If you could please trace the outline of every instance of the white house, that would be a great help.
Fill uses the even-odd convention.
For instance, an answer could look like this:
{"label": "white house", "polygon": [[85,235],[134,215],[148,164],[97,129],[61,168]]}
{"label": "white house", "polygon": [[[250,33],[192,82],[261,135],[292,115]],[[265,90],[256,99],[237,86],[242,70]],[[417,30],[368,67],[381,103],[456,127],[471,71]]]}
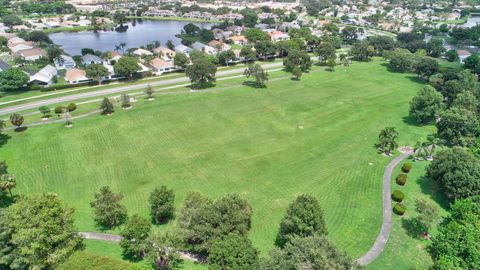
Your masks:
{"label": "white house", "polygon": [[62,55],[61,54],[60,59],[56,59],[54,62],[55,66],[57,69],[58,70],[71,69],[76,67],[76,64],[73,58],[67,55]]}
{"label": "white house", "polygon": [[190,55],[193,50],[192,48],[185,46],[181,44],[179,45],[178,45],[174,47],[174,51],[177,53],[182,53],[188,55]]}
{"label": "white house", "polygon": [[85,65],[96,64],[102,64],[103,60],[99,57],[95,55],[89,54],[85,54],[87,55],[82,56],[82,61]]}
{"label": "white house", "polygon": [[56,68],[50,65],[47,65],[39,71],[30,77],[30,79],[29,83],[32,83],[40,85],[50,85],[53,81],[54,77],[56,77],[58,73]]}

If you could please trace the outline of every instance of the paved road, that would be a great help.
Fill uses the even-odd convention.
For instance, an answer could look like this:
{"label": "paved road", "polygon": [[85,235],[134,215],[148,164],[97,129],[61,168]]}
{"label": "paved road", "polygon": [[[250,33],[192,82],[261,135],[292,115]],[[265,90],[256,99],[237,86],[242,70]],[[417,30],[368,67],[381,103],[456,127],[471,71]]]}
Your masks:
{"label": "paved road", "polygon": [[392,217],[391,194],[391,179],[392,173],[394,169],[400,162],[412,154],[410,153],[402,153],[388,164],[384,171],[383,180],[383,220],[380,232],[377,237],[373,245],[367,253],[360,258],[356,260],[356,263],[361,266],[366,266],[377,258],[381,253],[385,247],[391,231],[392,223]]}
{"label": "paved road", "polygon": [[[122,236],[118,235],[103,233],[93,232],[81,232],[77,233],[84,239],[99,240],[117,243],[121,241],[122,240]],[[205,259],[188,252],[182,251],[178,251],[179,254],[182,259],[197,262],[201,262],[205,260]]]}
{"label": "paved road", "polygon": [[[177,78],[158,81],[147,82],[139,84],[127,86],[119,86],[106,89],[86,92],[64,96],[29,102],[24,104],[10,106],[0,109],[0,115],[4,115],[30,109],[35,109],[41,106],[46,106],[59,103],[66,103],[81,99],[103,96],[135,90],[144,89],[148,85],[154,86],[159,86],[180,83],[188,83],[189,79],[186,77],[180,77],[182,78]],[[227,70],[217,72],[216,77],[226,76],[230,75],[243,73],[245,68],[239,68],[235,69]],[[283,66],[283,62],[276,62],[274,63],[266,63],[260,65],[265,69],[269,69]]]}

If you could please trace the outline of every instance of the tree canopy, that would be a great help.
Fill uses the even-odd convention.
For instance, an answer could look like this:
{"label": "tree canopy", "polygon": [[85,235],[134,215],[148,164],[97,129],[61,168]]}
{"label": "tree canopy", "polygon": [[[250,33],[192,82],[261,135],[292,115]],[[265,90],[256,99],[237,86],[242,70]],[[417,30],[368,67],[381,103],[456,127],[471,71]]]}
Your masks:
{"label": "tree canopy", "polygon": [[279,232],[277,238],[277,243],[279,246],[283,246],[290,241],[293,237],[298,236],[303,237],[317,235],[326,235],[327,231],[323,216],[323,212],[317,200],[311,195],[304,194],[299,196],[288,206],[286,215],[285,215],[280,224]]}
{"label": "tree canopy", "polygon": [[73,209],[65,208],[56,194],[50,193],[39,195],[34,195],[30,197],[20,197],[16,203],[15,203],[6,210],[0,210],[0,269],[2,265],[14,270],[33,269],[52,269],[68,257],[76,250],[81,247],[81,240],[77,234],[73,222]]}
{"label": "tree canopy", "polygon": [[250,240],[246,236],[242,236],[235,234],[230,234],[225,237],[216,239],[213,243],[208,256],[209,269],[214,270],[232,269],[239,270],[245,270],[258,269],[258,251],[253,246]]}
{"label": "tree canopy", "polygon": [[7,92],[16,91],[21,90],[22,87],[27,84],[29,80],[29,76],[19,68],[12,67],[10,68],[5,70],[1,72],[0,73],[0,91]]}
{"label": "tree canopy", "polygon": [[422,88],[410,102],[410,115],[417,119],[417,121],[424,124],[431,123],[435,120],[439,113],[442,107],[443,101],[443,96],[436,89],[429,85],[427,85]]}

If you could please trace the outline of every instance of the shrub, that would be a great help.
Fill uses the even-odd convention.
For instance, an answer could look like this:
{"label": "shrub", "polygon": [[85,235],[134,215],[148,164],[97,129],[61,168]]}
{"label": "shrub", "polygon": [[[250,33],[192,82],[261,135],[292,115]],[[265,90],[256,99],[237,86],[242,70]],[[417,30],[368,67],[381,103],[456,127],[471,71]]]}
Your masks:
{"label": "shrub", "polygon": [[403,171],[401,172],[408,173],[410,172],[412,168],[412,164],[408,162],[403,165],[401,170]]}
{"label": "shrub", "polygon": [[75,103],[71,103],[69,104],[68,104],[67,108],[69,112],[72,112],[76,110],[77,109],[77,105]]}
{"label": "shrub", "polygon": [[63,111],[65,108],[65,106],[63,106],[59,105],[61,106],[56,106],[54,109],[55,114],[59,115],[63,113]]}
{"label": "shrub", "polygon": [[407,178],[407,174],[403,173],[401,173],[397,176],[396,181],[396,183],[401,186],[404,186],[406,184]]}
{"label": "shrub", "polygon": [[395,190],[392,194],[391,196],[394,201],[398,202],[402,202],[404,200],[405,196],[405,195],[402,191],[398,190]]}
{"label": "shrub", "polygon": [[401,216],[405,213],[406,209],[406,208],[402,203],[398,203],[394,206],[393,211],[394,213]]}

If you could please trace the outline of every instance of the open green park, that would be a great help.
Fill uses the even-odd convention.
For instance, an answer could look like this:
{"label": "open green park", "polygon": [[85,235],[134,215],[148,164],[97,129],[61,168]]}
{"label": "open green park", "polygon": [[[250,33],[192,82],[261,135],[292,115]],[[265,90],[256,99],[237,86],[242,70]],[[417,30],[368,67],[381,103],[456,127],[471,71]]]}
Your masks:
{"label": "open green park", "polygon": [[[17,175],[17,193],[24,194],[54,192],[69,206],[74,208],[76,225],[79,231],[97,231],[89,203],[100,187],[108,185],[116,192],[122,192],[129,215],[137,213],[145,217],[149,215],[148,196],[154,188],[164,184],[175,191],[175,201],[178,211],[188,191],[196,191],[211,198],[218,198],[229,193],[238,193],[252,205],[253,215],[250,238],[263,257],[273,247],[279,224],[288,204],[299,194],[307,193],[316,197],[321,204],[329,233],[328,238],[355,259],[367,252],[375,240],[382,224],[382,177],[385,167],[393,158],[378,154],[374,146],[380,130],[387,126],[394,126],[399,132],[399,145],[412,145],[434,131],[434,126],[417,126],[408,116],[409,102],[424,83],[413,74],[389,72],[381,59],[365,63],[355,62],[347,67],[339,66],[332,72],[316,66],[299,81],[290,79],[290,74],[283,71],[274,72],[266,88],[253,88],[242,84],[243,78],[219,81],[214,88],[192,92],[185,90],[178,93],[157,95],[155,101],[139,100],[130,111],[117,108],[112,116],[96,115],[74,120],[74,127],[69,129],[60,123],[28,128],[22,132],[6,132],[10,137],[0,150],[1,159],[8,160],[9,169]],[[392,233],[384,253],[366,269],[385,269],[387,264],[410,267],[431,264],[426,248],[423,240],[409,239],[402,225],[402,218],[395,217]],[[421,178],[426,163],[415,163],[408,189],[412,197],[424,197],[435,202],[435,197],[428,193]],[[88,240],[87,250],[107,256],[121,258],[121,252],[115,244]],[[166,225],[156,226],[155,230],[170,230],[175,226],[172,222]],[[183,269],[206,269],[186,261]]]}

